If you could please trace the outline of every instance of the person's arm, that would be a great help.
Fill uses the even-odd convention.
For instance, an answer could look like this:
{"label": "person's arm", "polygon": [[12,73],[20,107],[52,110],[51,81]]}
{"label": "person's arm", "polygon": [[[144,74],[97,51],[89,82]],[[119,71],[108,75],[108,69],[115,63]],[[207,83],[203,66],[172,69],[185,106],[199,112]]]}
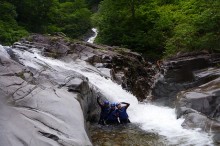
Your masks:
{"label": "person's arm", "polygon": [[100,97],[98,95],[97,99],[97,102],[100,107],[102,107],[103,106],[101,102],[100,101]]}
{"label": "person's arm", "polygon": [[130,104],[125,102],[121,102],[121,104],[125,104],[125,106],[127,109],[130,105]]}

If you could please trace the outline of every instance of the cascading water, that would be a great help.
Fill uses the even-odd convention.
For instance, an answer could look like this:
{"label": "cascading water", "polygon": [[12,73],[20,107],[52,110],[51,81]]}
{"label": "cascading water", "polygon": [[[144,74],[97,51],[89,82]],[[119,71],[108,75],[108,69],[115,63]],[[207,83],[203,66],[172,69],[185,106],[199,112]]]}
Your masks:
{"label": "cascading water", "polygon": [[170,145],[184,145],[182,146],[191,145],[201,146],[204,145],[213,145],[212,142],[211,136],[203,132],[198,129],[191,130],[183,129],[181,125],[184,119],[176,119],[175,113],[174,109],[166,107],[162,107],[147,103],[138,103],[137,98],[131,94],[121,88],[121,86],[115,83],[111,80],[105,78],[100,75],[98,70],[94,67],[81,60],[72,61],[67,63],[62,61],[41,56],[39,52],[35,49],[29,52],[27,51],[22,51],[18,49],[14,49],[14,51],[19,57],[21,62],[26,66],[37,69],[41,69],[42,64],[51,68],[61,73],[65,70],[71,70],[80,73],[88,78],[90,83],[95,87],[108,99],[113,102],[118,102],[123,101],[128,102],[132,105],[128,109],[128,113],[130,117],[131,122],[138,125],[144,130],[150,132],[156,133],[166,138]]}
{"label": "cascading water", "polygon": [[94,35],[93,36],[89,38],[87,42],[92,43],[93,43],[96,37],[97,37],[98,31],[96,28],[92,28],[92,30],[94,33]]}

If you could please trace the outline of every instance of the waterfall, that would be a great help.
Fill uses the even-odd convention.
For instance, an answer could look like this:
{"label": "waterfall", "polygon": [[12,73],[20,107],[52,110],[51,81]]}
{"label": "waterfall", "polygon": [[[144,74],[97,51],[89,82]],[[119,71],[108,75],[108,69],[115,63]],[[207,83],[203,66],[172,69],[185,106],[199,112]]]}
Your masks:
{"label": "waterfall", "polygon": [[93,43],[96,37],[97,37],[98,31],[96,28],[92,28],[92,30],[94,33],[94,35],[93,36],[89,38],[87,42],[92,43]]}
{"label": "waterfall", "polygon": [[164,137],[169,143],[171,145],[187,146],[192,145],[200,146],[205,145],[213,145],[212,142],[211,136],[207,133],[200,131],[200,129],[195,129],[191,130],[182,128],[181,125],[184,119],[176,119],[175,112],[173,108],[159,106],[147,103],[139,103],[136,97],[130,93],[122,89],[122,87],[111,80],[105,78],[101,76],[98,70],[94,67],[81,60],[74,61],[70,62],[64,62],[60,60],[44,57],[40,55],[39,51],[33,49],[29,52],[16,49],[13,49],[15,53],[19,56],[20,62],[29,67],[34,68],[39,70],[42,65],[48,66],[52,69],[56,70],[58,73],[62,74],[63,71],[67,71],[71,70],[79,73],[85,76],[89,79],[90,84],[94,86],[99,92],[112,102],[119,102],[123,101],[131,103],[129,109],[128,107],[128,112],[131,122],[141,126],[139,127],[148,132],[153,132]]}

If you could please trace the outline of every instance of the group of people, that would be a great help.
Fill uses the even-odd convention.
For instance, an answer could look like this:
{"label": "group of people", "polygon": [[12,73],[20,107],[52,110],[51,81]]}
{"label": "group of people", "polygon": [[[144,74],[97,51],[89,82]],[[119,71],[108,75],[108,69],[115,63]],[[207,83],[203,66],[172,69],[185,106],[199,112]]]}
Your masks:
{"label": "group of people", "polygon": [[97,102],[101,109],[100,118],[98,123],[102,125],[113,125],[130,123],[130,121],[127,112],[127,108],[128,108],[130,104],[125,102],[115,103],[111,103],[111,105],[109,101],[100,102],[100,97],[97,97]]}

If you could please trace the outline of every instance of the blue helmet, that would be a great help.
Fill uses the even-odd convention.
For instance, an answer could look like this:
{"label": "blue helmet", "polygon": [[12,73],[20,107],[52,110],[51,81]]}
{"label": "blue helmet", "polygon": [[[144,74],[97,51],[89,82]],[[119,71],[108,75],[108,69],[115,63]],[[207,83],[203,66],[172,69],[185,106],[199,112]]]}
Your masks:
{"label": "blue helmet", "polygon": [[107,101],[104,101],[104,103],[105,105],[109,105],[109,101],[105,100]]}
{"label": "blue helmet", "polygon": [[113,103],[112,102],[111,107],[115,107],[116,105],[117,104]]}
{"label": "blue helmet", "polygon": [[120,103],[116,103],[116,106],[120,105]]}

